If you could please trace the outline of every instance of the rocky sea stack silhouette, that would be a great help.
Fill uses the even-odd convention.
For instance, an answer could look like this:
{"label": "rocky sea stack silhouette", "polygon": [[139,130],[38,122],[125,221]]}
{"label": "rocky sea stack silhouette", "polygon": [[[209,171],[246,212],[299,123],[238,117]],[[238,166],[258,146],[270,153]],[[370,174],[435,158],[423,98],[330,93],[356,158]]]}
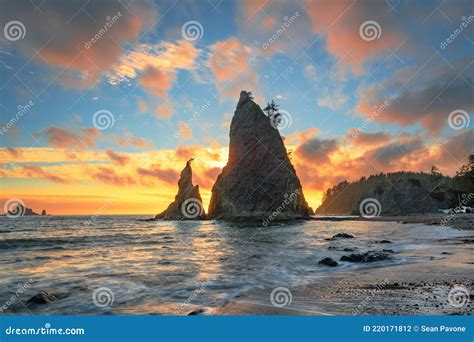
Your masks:
{"label": "rocky sea stack silhouette", "polygon": [[204,219],[205,215],[202,203],[202,199],[200,194],[198,185],[194,186],[192,182],[192,170],[191,165],[192,159],[187,161],[185,168],[182,170],[178,184],[179,189],[174,202],[171,203],[166,210],[155,216],[155,219],[170,220],[195,220]]}
{"label": "rocky sea stack silhouette", "polygon": [[271,120],[253,100],[250,92],[242,91],[230,127],[230,138],[228,162],[214,184],[208,214],[208,219],[221,219],[234,221],[257,220],[266,220],[266,221],[295,219],[308,217],[312,212],[304,197],[302,187],[295,170],[289,159],[283,140],[278,130],[271,124]]}

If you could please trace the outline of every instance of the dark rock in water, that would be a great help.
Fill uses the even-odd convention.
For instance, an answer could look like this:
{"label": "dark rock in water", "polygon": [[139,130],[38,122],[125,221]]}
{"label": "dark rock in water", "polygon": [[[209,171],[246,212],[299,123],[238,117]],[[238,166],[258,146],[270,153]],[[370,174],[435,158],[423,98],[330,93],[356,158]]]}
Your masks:
{"label": "dark rock in water", "polygon": [[57,299],[56,296],[53,295],[48,293],[49,292],[42,291],[29,299],[26,303],[28,305],[35,305],[46,304]]}
{"label": "dark rock in water", "polygon": [[358,254],[351,254],[347,256],[342,256],[339,261],[345,261],[359,263],[373,262],[376,261],[389,260],[390,256],[386,253],[382,252],[370,251],[369,252]]}
{"label": "dark rock in water", "polygon": [[230,134],[229,155],[227,164],[223,169],[212,189],[212,194],[208,215],[210,219],[222,219],[235,221],[244,220],[264,220],[264,225],[268,225],[270,221],[307,218],[312,212],[304,197],[301,184],[294,168],[290,161],[281,136],[273,121],[265,115],[259,106],[253,101],[250,93],[242,91],[231,123]]}
{"label": "dark rock in water", "polygon": [[333,240],[347,238],[354,238],[354,236],[346,233],[340,233],[335,235],[331,238],[326,240]]}
{"label": "dark rock in water", "polygon": [[41,216],[47,216],[47,213],[45,209],[43,209],[41,213]]}
{"label": "dark rock in water", "polygon": [[337,261],[334,260],[328,257],[326,258],[325,258],[319,261],[319,264],[322,264],[327,266],[334,267],[338,265]]}
{"label": "dark rock in water", "polygon": [[355,250],[355,248],[344,248],[343,251],[348,252],[356,251]]}
{"label": "dark rock in water", "polygon": [[388,244],[393,243],[391,241],[387,240],[382,240],[378,241],[375,241],[375,243],[386,244]]}
{"label": "dark rock in water", "polygon": [[205,215],[202,203],[202,199],[200,194],[198,185],[193,186],[192,177],[191,159],[187,162],[185,167],[182,171],[178,183],[178,193],[175,197],[175,201],[171,203],[165,211],[155,216],[155,219],[168,220],[197,220],[204,219]]}
{"label": "dark rock in water", "polygon": [[188,313],[188,316],[195,315],[199,315],[204,313],[205,311],[205,309],[199,308],[197,309],[196,309]]}

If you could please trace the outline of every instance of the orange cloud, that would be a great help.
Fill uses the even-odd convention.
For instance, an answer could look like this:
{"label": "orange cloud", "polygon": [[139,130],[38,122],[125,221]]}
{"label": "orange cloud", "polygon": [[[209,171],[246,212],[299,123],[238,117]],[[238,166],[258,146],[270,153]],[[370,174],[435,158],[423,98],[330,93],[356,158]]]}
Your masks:
{"label": "orange cloud", "polygon": [[227,40],[216,42],[211,48],[211,53],[209,57],[210,67],[214,75],[218,91],[220,95],[221,99],[231,98],[232,99],[238,98],[241,90],[245,89],[253,92],[256,99],[262,99],[260,90],[258,84],[258,75],[253,71],[249,61],[251,57],[251,49],[243,44],[238,38],[231,38]]}
{"label": "orange cloud", "polygon": [[110,83],[115,84],[127,78],[131,79],[136,78],[138,74],[149,68],[172,72],[178,69],[191,70],[195,67],[195,62],[201,51],[191,43],[185,40],[181,40],[176,43],[166,42],[162,42],[156,45],[146,44],[139,44],[126,54],[117,65],[114,66],[107,76]]}
{"label": "orange cloud", "polygon": [[114,169],[106,167],[98,167],[98,171],[94,171],[92,174],[92,178],[101,182],[108,184],[119,186],[133,185],[135,183],[134,179],[130,176],[126,175],[120,175],[116,173]]}
{"label": "orange cloud", "polygon": [[179,174],[178,172],[172,169],[163,169],[158,165],[153,165],[152,167],[148,169],[144,168],[139,168],[138,167],[137,172],[140,176],[156,178],[170,184],[176,184],[178,180]]}
{"label": "orange cloud", "polygon": [[174,71],[164,71],[154,67],[148,66],[143,72],[140,81],[141,84],[150,94],[158,96],[164,99],[168,98],[167,92],[172,86],[175,80],[175,75]]}
{"label": "orange cloud", "polygon": [[159,117],[168,118],[172,116],[173,112],[173,107],[171,102],[169,101],[167,101],[156,108],[155,113],[155,115]]}
{"label": "orange cloud", "polygon": [[130,158],[126,155],[121,155],[115,152],[111,149],[107,149],[105,152],[112,162],[122,166],[127,164],[130,160]]}
{"label": "orange cloud", "polygon": [[37,165],[23,165],[22,168],[26,173],[27,176],[33,178],[39,178],[48,180],[53,182],[60,183],[66,183],[69,182],[65,179],[58,176],[54,175],[49,172],[45,171],[41,166]]}
{"label": "orange cloud", "polygon": [[[23,52],[28,58],[32,56],[39,62],[66,70],[63,76],[64,84],[76,87],[88,87],[98,80],[101,74],[109,69],[118,62],[126,44],[135,41],[144,27],[152,24],[155,20],[157,12],[157,8],[152,1],[144,1],[128,3],[126,8],[119,2],[100,1],[96,2],[71,2],[66,6],[59,6],[54,2],[41,4],[41,20],[38,20],[38,13],[31,4],[22,2],[6,4],[1,10],[6,17],[20,17],[22,22],[28,29],[28,33],[23,40],[18,41],[18,50]],[[94,19],[84,13],[93,13]]]}
{"label": "orange cloud", "polygon": [[81,128],[80,130],[82,134],[78,134],[71,131],[67,129],[53,126],[52,126],[40,133],[46,137],[50,146],[61,148],[70,148],[81,149],[88,148],[96,146],[95,139],[100,136],[100,132],[94,128]]}
{"label": "orange cloud", "polygon": [[153,147],[153,143],[152,142],[141,137],[137,137],[133,136],[130,132],[126,132],[126,133],[120,136],[119,135],[115,135],[114,134],[113,139],[117,144],[118,145],[122,147],[133,146],[138,148],[142,148]]}
{"label": "orange cloud", "polygon": [[392,138],[390,134],[385,132],[364,132],[354,128],[349,129],[349,134],[344,137],[344,142],[349,143],[360,146],[377,146],[389,142]]}
{"label": "orange cloud", "polygon": [[[324,0],[314,0],[309,2],[306,10],[311,20],[314,33],[325,35],[327,39],[327,48],[329,52],[338,57],[342,65],[350,67],[352,71],[358,74],[364,72],[363,63],[369,59],[374,57],[379,53],[390,48],[398,48],[403,42],[404,38],[400,33],[395,30],[398,19],[392,16],[389,5],[383,1],[357,2],[350,0],[341,0],[328,2]],[[359,30],[362,24],[367,21],[375,21],[380,27],[380,35],[379,39],[367,40],[362,39]],[[366,38],[371,39],[371,36],[365,35]]]}
{"label": "orange cloud", "polygon": [[190,127],[187,122],[182,121],[180,121],[178,122],[180,134],[183,139],[188,139],[192,137],[192,131]]}

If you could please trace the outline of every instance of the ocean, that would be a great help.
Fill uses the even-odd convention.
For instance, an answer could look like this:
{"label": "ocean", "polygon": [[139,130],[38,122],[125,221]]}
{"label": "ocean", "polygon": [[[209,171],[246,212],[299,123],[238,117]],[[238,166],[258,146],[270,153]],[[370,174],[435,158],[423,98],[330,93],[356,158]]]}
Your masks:
{"label": "ocean", "polygon": [[[438,251],[450,252],[449,246],[440,241],[472,233],[444,227],[415,224],[399,224],[394,222],[328,221],[299,221],[288,223],[278,223],[265,227],[260,223],[235,223],[212,221],[170,221],[150,222],[140,221],[146,216],[102,216],[93,218],[86,216],[25,216],[17,218],[0,217],[0,310],[7,314],[67,315],[72,314],[185,314],[189,309],[188,304],[204,307],[222,306],[253,289],[316,284],[321,277],[330,277],[332,273],[363,268],[381,267],[428,260]],[[390,260],[362,263],[341,262],[339,266],[334,268],[318,264],[321,259],[328,257],[338,261],[345,254],[390,250]],[[27,300],[41,291],[47,291],[58,299],[43,305],[26,305]],[[327,240],[337,233],[351,233],[355,238]],[[388,239],[392,243],[379,243]]]}

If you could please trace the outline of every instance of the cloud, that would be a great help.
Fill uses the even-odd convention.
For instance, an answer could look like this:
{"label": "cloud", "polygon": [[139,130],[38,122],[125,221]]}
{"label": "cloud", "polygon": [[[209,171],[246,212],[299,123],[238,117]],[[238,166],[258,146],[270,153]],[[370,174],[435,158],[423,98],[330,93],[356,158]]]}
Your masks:
{"label": "cloud", "polygon": [[121,155],[115,152],[111,149],[107,149],[105,152],[112,162],[122,166],[126,165],[130,160],[130,159],[127,155],[123,154]]}
{"label": "cloud", "polygon": [[178,180],[179,175],[178,172],[172,169],[165,169],[159,168],[161,167],[157,165],[153,165],[153,166],[147,169],[145,168],[139,168],[138,167],[137,172],[140,176],[147,177],[156,178],[167,183],[172,184],[176,184]]}
{"label": "cloud", "polygon": [[193,70],[195,67],[196,60],[202,51],[198,49],[191,43],[185,40],[182,40],[175,43],[164,41],[157,44],[139,44],[129,51],[121,58],[120,62],[111,69],[107,76],[110,83],[116,84],[127,79],[134,79],[141,73],[150,68],[172,73],[178,69]]}
{"label": "cloud", "polygon": [[365,132],[358,130],[354,128],[349,129],[349,134],[344,137],[344,142],[359,146],[377,146],[383,144],[388,143],[392,138],[391,134],[384,132]]}
{"label": "cloud", "polygon": [[100,166],[97,171],[92,171],[92,178],[106,184],[120,186],[132,185],[136,183],[132,177],[128,175],[120,175],[116,173],[114,169]]}
{"label": "cloud", "polygon": [[40,3],[40,10],[35,10],[31,3],[24,1],[6,3],[1,7],[5,18],[14,18],[20,21],[25,25],[27,32],[25,38],[16,42],[15,46],[21,50],[27,58],[34,57],[38,62],[66,70],[63,79],[63,84],[75,87],[88,87],[97,81],[102,73],[107,71],[118,62],[126,44],[136,41],[141,31],[155,22],[157,11],[156,5],[150,0],[128,3],[126,9],[119,1],[91,1],[87,2],[76,0],[66,2],[57,0]]}
{"label": "cloud", "polygon": [[338,150],[339,146],[337,140],[333,139],[327,139],[313,138],[307,140],[296,148],[295,153],[296,155],[307,162],[316,163],[320,165],[330,162],[329,155],[334,152]]}
{"label": "cloud", "polygon": [[95,139],[99,137],[100,133],[97,129],[93,128],[81,128],[79,134],[71,131],[67,129],[53,126],[51,126],[40,133],[40,135],[46,136],[49,145],[53,147],[60,148],[66,148],[81,149],[94,147],[96,146]]}
{"label": "cloud", "polygon": [[174,71],[164,71],[160,69],[150,66],[148,66],[143,72],[140,80],[140,84],[152,95],[158,96],[166,100],[168,97],[167,91],[171,88],[175,80],[176,76]]}
{"label": "cloud", "polygon": [[16,148],[11,147],[7,147],[9,148],[6,148],[6,150],[11,156],[16,158],[20,157],[22,153],[21,154],[21,150]]}
{"label": "cloud", "polygon": [[192,131],[190,127],[187,122],[183,121],[179,121],[178,123],[179,127],[179,131],[182,138],[184,139],[188,139],[192,137]]}
{"label": "cloud", "polygon": [[[364,68],[363,63],[372,58],[377,56],[382,51],[398,47],[404,42],[404,36],[398,29],[400,26],[400,20],[390,9],[390,4],[383,1],[375,1],[357,2],[350,0],[341,0],[328,2],[324,0],[314,0],[309,2],[306,10],[311,20],[313,32],[326,37],[327,50],[338,58],[343,65],[348,67],[357,74],[364,72]],[[381,27],[381,34],[380,38],[369,41],[363,40],[359,34],[359,29],[362,24],[369,20],[377,22]]]}
{"label": "cloud", "polygon": [[249,61],[251,57],[251,48],[245,45],[238,38],[229,38],[228,40],[220,41],[211,46],[211,52],[209,56],[209,64],[214,76],[216,84],[221,100],[226,99],[238,99],[241,90],[245,90],[252,91],[257,100],[262,97],[258,83],[258,77],[256,72],[252,68]]}
{"label": "cloud", "polygon": [[168,118],[172,116],[173,112],[173,105],[171,101],[167,101],[156,108],[155,113],[156,116],[164,118]]}
{"label": "cloud", "polygon": [[152,147],[154,146],[152,142],[141,137],[137,137],[133,136],[133,134],[129,132],[127,132],[122,135],[115,135],[114,134],[113,139],[116,143],[118,145],[121,147],[133,146],[139,148],[143,148]]}
{"label": "cloud", "polygon": [[403,158],[409,157],[412,153],[424,148],[424,144],[421,137],[417,137],[411,141],[401,142],[393,142],[389,144],[370,150],[365,153],[363,157],[373,163],[375,163],[382,171],[388,167],[393,166],[397,167],[401,169],[403,168],[401,164]]}
{"label": "cloud", "polygon": [[413,78],[416,69],[412,67],[403,69],[382,83],[361,91],[357,108],[358,113],[365,116],[370,116],[373,111],[374,106],[389,100],[389,105],[374,120],[378,122],[396,124],[407,126],[419,123],[432,135],[439,135],[443,127],[447,126],[449,113],[458,109],[473,113],[472,91],[470,84],[474,84],[474,67],[470,60],[462,60],[449,65],[441,64],[427,65],[420,76]]}
{"label": "cloud", "polygon": [[44,170],[41,166],[37,165],[22,165],[22,169],[26,172],[27,176],[33,178],[40,178],[48,180],[56,183],[60,183],[63,184],[68,182],[67,180],[61,177],[54,175],[51,173]]}

